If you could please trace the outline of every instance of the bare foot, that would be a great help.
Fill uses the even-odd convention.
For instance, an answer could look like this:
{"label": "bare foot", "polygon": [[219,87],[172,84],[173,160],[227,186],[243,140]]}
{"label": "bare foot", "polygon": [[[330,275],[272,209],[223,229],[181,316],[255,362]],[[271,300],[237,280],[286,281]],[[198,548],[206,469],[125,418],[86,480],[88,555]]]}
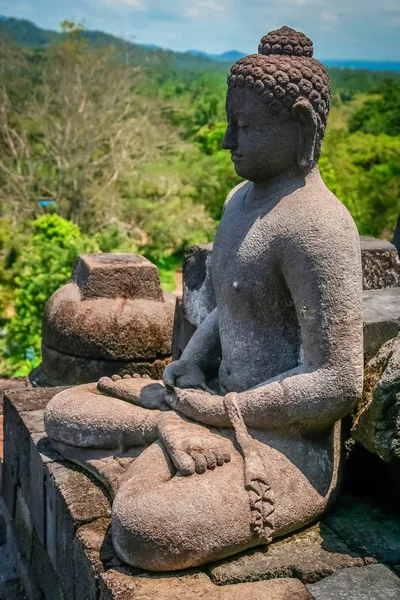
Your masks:
{"label": "bare foot", "polygon": [[116,374],[112,378],[106,377],[102,377],[97,384],[97,388],[102,394],[111,396],[151,410],[157,410],[166,411],[171,409],[164,400],[165,392],[165,388],[161,382],[153,380],[136,374],[132,376],[126,375],[122,378]]}
{"label": "bare foot", "polygon": [[161,419],[158,426],[159,438],[163,443],[171,458],[176,468],[182,475],[189,476],[195,473],[201,474],[205,473],[208,469],[212,470],[230,461],[230,455],[231,443],[230,441],[211,432],[205,427],[186,421],[174,413],[170,413]]}

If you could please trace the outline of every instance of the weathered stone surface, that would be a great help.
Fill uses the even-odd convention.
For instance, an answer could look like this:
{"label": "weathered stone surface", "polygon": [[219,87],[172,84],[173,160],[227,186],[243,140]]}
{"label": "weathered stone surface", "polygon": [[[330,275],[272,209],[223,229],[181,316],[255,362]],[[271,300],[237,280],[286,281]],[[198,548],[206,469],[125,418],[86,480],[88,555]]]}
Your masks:
{"label": "weathered stone surface", "polygon": [[[364,274],[365,290],[363,295],[364,301],[364,351],[368,358],[373,356],[385,342],[397,335],[400,330],[400,289],[397,287],[385,289],[376,289],[370,287],[372,276],[370,269],[374,272],[377,267],[375,250],[372,254],[374,258],[373,262],[370,250],[365,250]],[[215,300],[210,277],[210,266],[212,250],[212,243],[191,247],[189,255],[191,260],[190,265],[191,281],[201,280],[205,264],[207,271],[205,281],[209,283],[198,290],[191,291],[190,286],[186,284],[184,271],[183,287],[187,294],[183,296],[182,305],[176,316],[173,347],[180,348],[178,352],[174,349],[174,360],[178,359],[198,326],[199,314],[204,318],[208,314],[206,310],[213,309]],[[375,240],[371,245],[380,245],[381,240]],[[384,272],[382,278],[386,277]],[[370,283],[367,286],[367,279]],[[207,252],[206,258],[203,256]]]}
{"label": "weathered stone surface", "polygon": [[46,305],[42,331],[42,362],[30,375],[30,381],[36,386],[73,385],[97,381],[101,376],[132,374],[136,372],[158,378],[171,358],[173,322],[176,296],[162,292],[157,267],[139,255],[117,254],[80,255],[76,262],[71,280],[53,294]]}
{"label": "weathered stone surface", "polygon": [[[0,518],[1,526],[0,549],[0,588],[9,582],[13,582],[18,579],[18,570],[17,559],[18,551],[13,534],[12,528],[14,524],[8,512],[4,503],[0,496]],[[0,599],[2,597],[0,591]]]}
{"label": "weathered stone surface", "polygon": [[72,558],[73,541],[76,530],[82,525],[98,518],[110,516],[110,503],[98,484],[94,484],[92,479],[73,466],[60,463],[49,463],[45,465],[46,481],[46,545],[49,556],[55,570],[59,577],[64,592],[67,598],[74,598],[74,564]]}
{"label": "weathered stone surface", "polygon": [[[33,538],[31,564],[32,576],[34,579],[38,588],[42,591],[46,600],[64,600],[64,595],[61,589],[60,582],[54,570],[47,553],[40,541],[34,529],[33,531]],[[83,595],[82,599],[86,599]]]}
{"label": "weathered stone surface", "polygon": [[[40,441],[44,436],[43,409],[55,393],[65,388],[41,389],[30,389],[12,390],[6,393],[4,407],[4,474],[3,478],[4,483],[2,492],[4,496],[11,515],[13,515],[16,485],[21,487],[22,494],[32,514],[32,518],[37,528],[40,539],[44,542],[44,503],[43,499],[44,491],[44,477],[41,465],[42,461],[53,460],[61,457],[48,447],[44,448]],[[45,453],[39,460],[37,446],[38,444]]]}
{"label": "weathered stone surface", "polygon": [[19,567],[22,587],[24,591],[24,597],[26,597],[30,600],[50,600],[45,597],[43,592],[40,588],[38,584],[37,578],[30,563],[22,559],[19,562]]}
{"label": "weathered stone surface", "polygon": [[211,583],[204,573],[191,574],[180,576],[151,576],[145,575],[133,578],[120,570],[111,570],[101,576],[101,587],[100,600],[161,600],[192,600],[196,599],[209,600],[253,600],[257,598],[264,598],[270,600],[311,600],[311,596],[304,586],[296,579],[285,579],[218,587]]}
{"label": "weathered stone surface", "polygon": [[[196,329],[208,314],[216,307],[216,301],[211,279],[211,260],[213,243],[194,245],[186,251],[183,263],[183,285],[182,314],[178,315],[180,323],[186,321]],[[384,288],[391,288],[400,286],[400,261],[396,247],[387,241],[369,237],[360,236],[363,273],[363,290],[378,290]],[[187,343],[194,331],[186,333]],[[178,333],[174,333],[175,340]]]}
{"label": "weathered stone surface", "polygon": [[26,597],[22,589],[21,583],[18,579],[14,581],[10,581],[0,586],[0,600],[26,600]]}
{"label": "weathered stone surface", "polygon": [[275,542],[271,545],[260,550],[252,550],[236,559],[225,560],[220,564],[210,567],[211,580],[218,585],[222,585],[284,577],[295,577],[306,583],[312,583],[345,567],[364,566],[364,561],[352,551],[324,524],[318,524],[299,533]]}
{"label": "weathered stone surface", "polygon": [[[93,359],[120,361],[136,361],[140,362],[165,358],[171,354],[172,329],[175,304],[175,297],[168,293],[163,294],[158,280],[159,294],[155,299],[153,293],[146,292],[146,277],[149,272],[158,277],[156,267],[147,261],[137,267],[135,262],[137,257],[130,255],[138,275],[133,280],[139,282],[139,273],[143,268],[145,280],[144,295],[140,296],[140,286],[132,292],[132,296],[114,297],[112,293],[102,298],[102,292],[108,285],[113,286],[113,269],[107,267],[108,280],[100,285],[101,278],[96,276],[92,282],[89,276],[91,293],[89,297],[82,296],[82,290],[73,280],[55,292],[46,305],[42,333],[44,346],[66,354]],[[92,288],[95,284],[100,286],[98,293]],[[129,267],[125,275],[128,280],[130,275]],[[46,373],[46,366],[44,362],[43,367]],[[106,260],[108,255],[102,255]]]}
{"label": "weathered stone surface", "polygon": [[360,238],[363,268],[363,286],[364,290],[373,290],[396,287],[400,286],[400,261],[396,246],[387,241],[374,238],[361,236]]}
{"label": "weathered stone surface", "polygon": [[213,243],[194,245],[186,251],[183,262],[183,306],[184,314],[188,321],[195,327],[199,327],[204,319],[216,306],[216,301],[212,283],[210,267],[212,249]]}
{"label": "weathered stone surface", "polygon": [[29,376],[31,380],[36,386],[47,387],[57,385],[75,385],[97,380],[104,376],[110,377],[115,374],[122,376],[126,374],[138,373],[142,375],[146,375],[154,379],[160,379],[166,366],[170,362],[170,358],[158,359],[151,361],[117,360],[106,360],[86,358],[63,353],[48,347],[42,342],[42,364],[31,372]]}
{"label": "weathered stone surface", "polygon": [[341,571],[317,583],[308,586],[308,590],[311,592],[313,600],[398,600],[400,597],[400,579],[389,569],[383,565],[371,565],[360,568],[352,568]]}
{"label": "weathered stone surface", "polygon": [[14,479],[11,475],[9,468],[5,464],[1,464],[1,494],[5,504],[8,512],[13,519],[15,515],[16,496],[17,490],[17,486]]}
{"label": "weathered stone surface", "polygon": [[376,561],[385,563],[391,566],[400,565],[400,520],[399,516],[369,499],[358,498],[347,496],[342,496],[334,509],[325,516],[323,520],[353,551],[359,553],[367,562]]}
{"label": "weathered stone surface", "polygon": [[358,407],[352,430],[352,437],[370,451],[376,454],[383,460],[389,463],[393,461],[400,461],[400,335],[385,344],[374,358],[366,365],[365,372],[363,397]]}
{"label": "weathered stone surface", "polygon": [[120,564],[114,553],[112,545],[110,527],[110,519],[106,518],[100,518],[89,524],[81,526],[77,531],[73,543],[73,550],[75,595],[76,599],[83,598],[86,600],[97,600],[99,593],[99,577],[106,569],[120,565]]}
{"label": "weathered stone surface", "polygon": [[16,507],[14,525],[14,530],[19,552],[26,560],[30,562],[32,557],[33,539],[33,529],[31,517],[29,509],[21,492],[21,488],[17,489]]}
{"label": "weathered stone surface", "polygon": [[139,298],[163,302],[163,298],[158,271],[157,267],[143,256],[124,253],[105,253],[101,254],[84,254],[79,256],[75,264],[72,275],[72,279],[81,291],[82,299],[109,298],[121,298],[132,299]]}
{"label": "weathered stone surface", "polygon": [[3,413],[3,400],[5,392],[9,390],[15,389],[28,388],[32,387],[30,381],[28,377],[16,377],[9,379],[0,379],[0,415],[4,414]]}
{"label": "weathered stone surface", "polygon": [[364,353],[368,359],[374,356],[385,342],[397,336],[400,331],[400,288],[389,288],[387,289],[365,291],[363,295],[364,301]]}
{"label": "weathered stone surface", "polygon": [[176,303],[174,321],[172,348],[172,360],[179,360],[184,350],[197,328],[189,322],[185,315],[183,308],[183,302],[181,298],[177,298]]}

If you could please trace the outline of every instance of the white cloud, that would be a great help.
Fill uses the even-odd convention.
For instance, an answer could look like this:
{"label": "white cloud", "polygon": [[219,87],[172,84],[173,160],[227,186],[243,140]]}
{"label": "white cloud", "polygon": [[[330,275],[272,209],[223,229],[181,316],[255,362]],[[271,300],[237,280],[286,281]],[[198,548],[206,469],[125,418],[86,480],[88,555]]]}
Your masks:
{"label": "white cloud", "polygon": [[204,18],[208,17],[213,13],[221,13],[225,12],[226,8],[222,3],[215,0],[196,0],[193,4],[193,6],[187,6],[187,2],[185,9],[184,14],[187,18],[192,19]]}
{"label": "white cloud", "polygon": [[142,0],[102,0],[102,4],[104,4],[110,6],[117,6],[131,8],[142,8],[143,4]]}

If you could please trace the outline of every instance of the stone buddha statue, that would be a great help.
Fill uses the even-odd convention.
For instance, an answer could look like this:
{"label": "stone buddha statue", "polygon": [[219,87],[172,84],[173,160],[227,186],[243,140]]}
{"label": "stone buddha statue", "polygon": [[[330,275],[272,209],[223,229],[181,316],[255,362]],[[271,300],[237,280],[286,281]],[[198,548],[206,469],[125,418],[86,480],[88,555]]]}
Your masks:
{"label": "stone buddha statue", "polygon": [[179,360],[166,366],[162,383],[135,376],[104,378],[97,383],[75,387],[57,394],[48,405],[45,420],[47,434],[59,453],[91,470],[107,484],[112,494],[112,534],[115,551],[124,562],[147,570],[164,571],[196,566],[270,541],[318,519],[334,501],[340,484],[341,444],[341,419],[353,409],[363,389],[362,275],[358,232],[349,212],[323,183],[317,166],[331,99],[330,80],[324,67],[312,57],[314,44],[303,34],[285,26],[262,37],[258,53],[239,60],[229,72],[226,107],[228,124],[222,147],[230,151],[236,172],[246,180],[229,193],[214,243],[211,268],[217,306],[198,328]]}

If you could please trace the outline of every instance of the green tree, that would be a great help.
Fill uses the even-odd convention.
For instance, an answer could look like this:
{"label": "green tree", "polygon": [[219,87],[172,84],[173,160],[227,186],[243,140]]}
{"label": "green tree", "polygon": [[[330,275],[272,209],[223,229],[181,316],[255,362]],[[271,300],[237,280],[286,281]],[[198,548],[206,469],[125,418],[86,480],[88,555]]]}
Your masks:
{"label": "green tree", "polygon": [[400,82],[392,80],[386,80],[382,84],[375,92],[373,96],[365,102],[361,108],[350,117],[349,124],[349,132],[361,131],[375,135],[385,134],[391,136],[400,136]]}
{"label": "green tree", "polygon": [[70,278],[72,266],[78,254],[85,251],[98,249],[92,241],[82,236],[77,226],[54,214],[42,216],[31,224],[32,231],[21,254],[14,265],[15,279],[15,313],[7,327],[3,352],[7,359],[2,367],[6,367],[15,374],[26,374],[31,370],[33,361],[25,356],[27,349],[32,349],[35,353],[36,359],[35,364],[39,361],[41,349],[41,325],[45,304],[50,296]]}

